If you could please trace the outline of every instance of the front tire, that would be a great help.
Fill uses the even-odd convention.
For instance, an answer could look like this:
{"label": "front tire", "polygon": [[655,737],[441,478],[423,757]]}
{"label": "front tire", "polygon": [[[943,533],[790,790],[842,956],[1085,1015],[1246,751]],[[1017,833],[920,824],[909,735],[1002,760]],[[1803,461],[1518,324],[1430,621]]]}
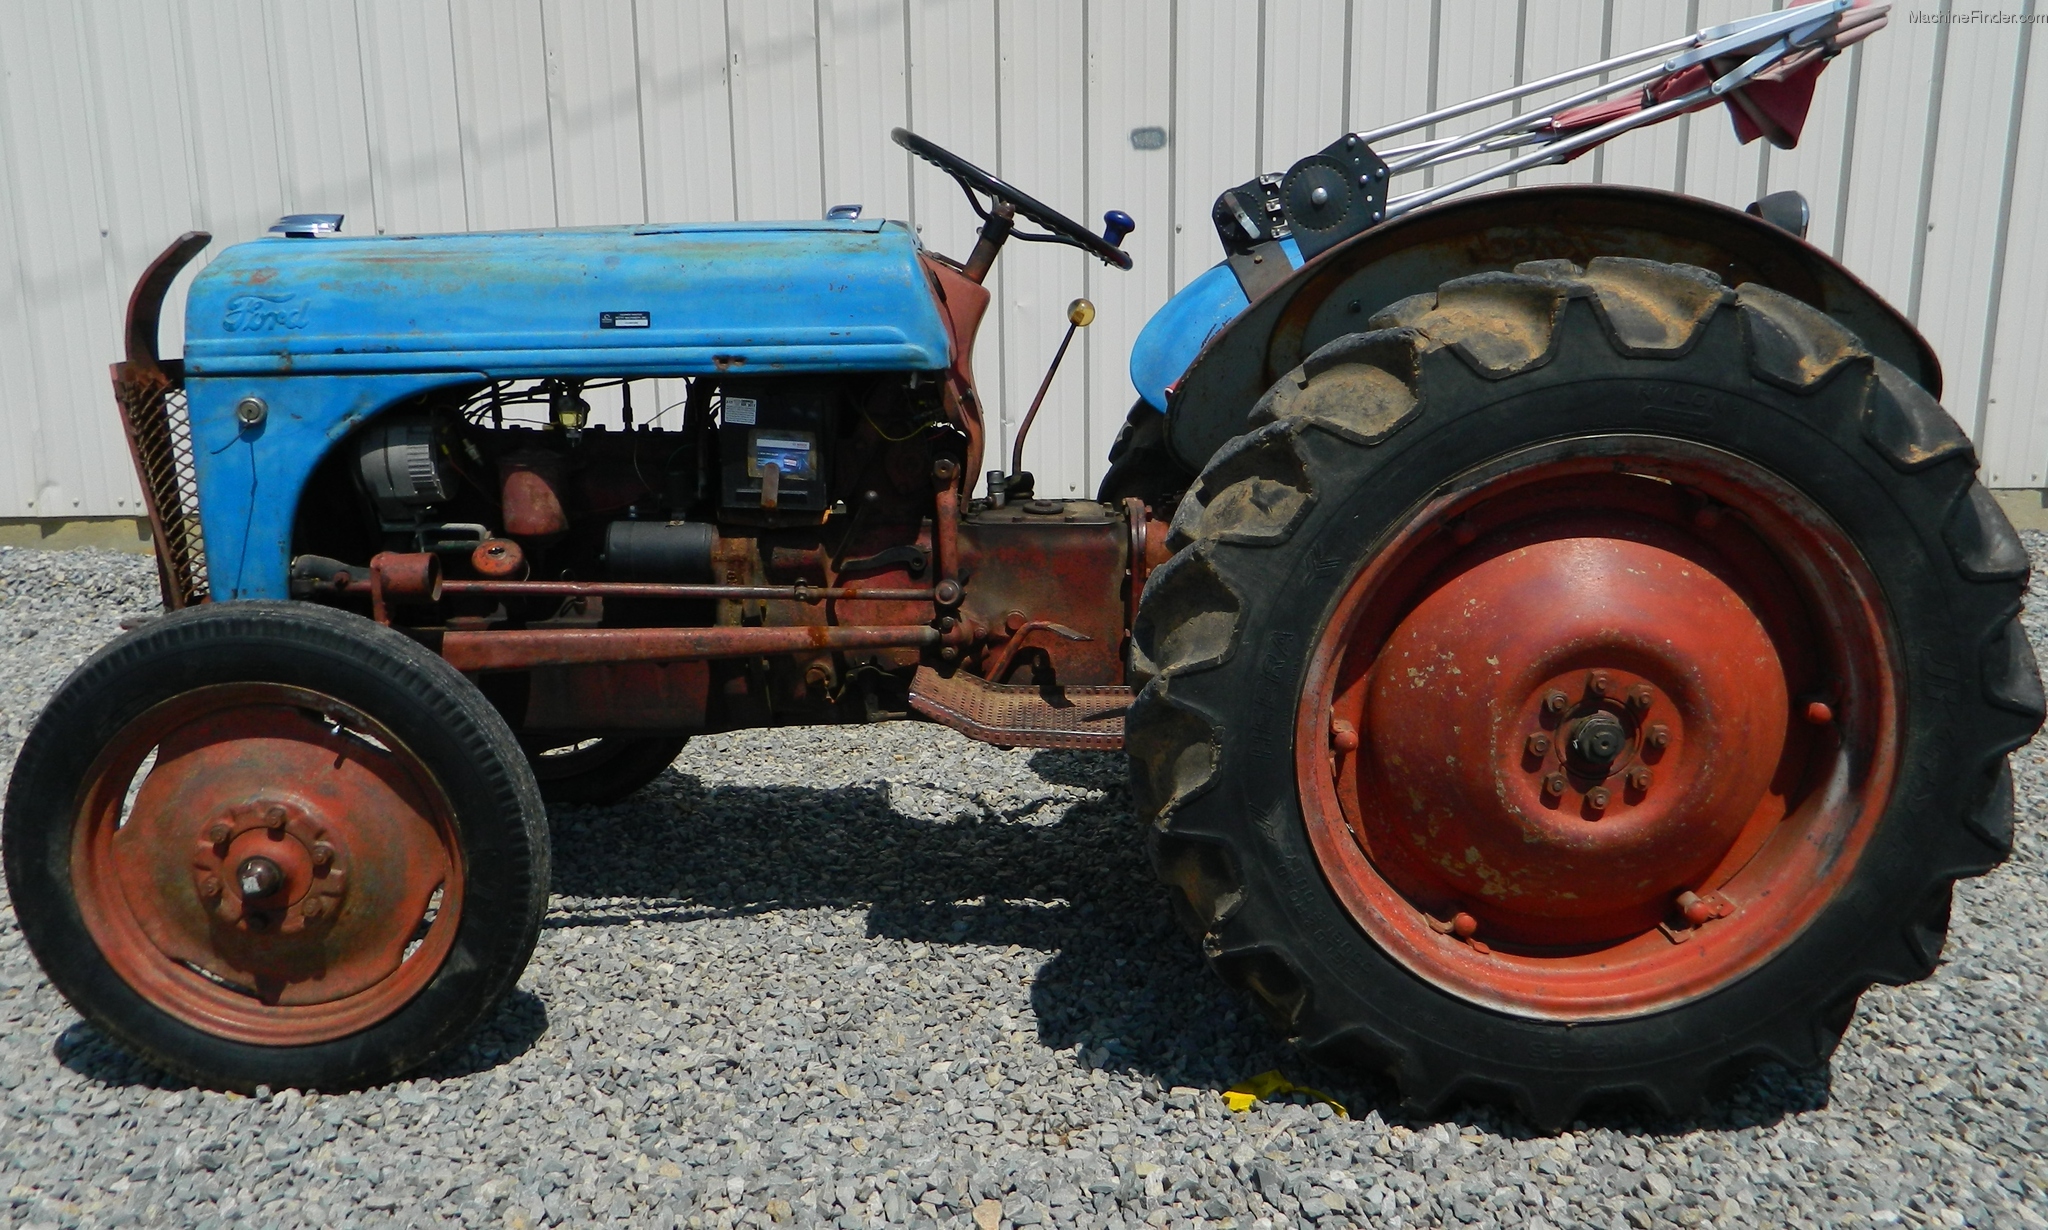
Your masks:
{"label": "front tire", "polygon": [[1283,378],[1251,413],[1254,430],[1219,451],[1178,509],[1171,560],[1148,581],[1133,638],[1153,676],[1127,724],[1135,793],[1153,828],[1153,858],[1220,974],[1253,994],[1312,1054],[1385,1072],[1425,1112],[1463,1095],[1508,1102],[1547,1128],[1569,1121],[1590,1097],[1628,1094],[1681,1114],[1718,1079],[1762,1058],[1811,1067],[1828,1056],[1867,986],[1924,978],[1939,956],[1953,880],[1992,868],[2011,850],[2011,783],[2004,756],[2040,727],[2043,694],[2017,614],[2028,564],[2016,535],[1979,484],[1969,442],[1929,396],[1818,311],[1754,284],[1730,291],[1704,270],[1603,257],[1586,270],[1557,261],[1463,279],[1396,305]]}
{"label": "front tire", "polygon": [[457,1045],[511,993],[536,941],[550,880],[545,812],[530,771],[505,721],[461,674],[402,635],[352,615],[299,603],[243,602],[180,610],[108,644],[62,684],[26,739],[9,788],[1,837],[10,894],[29,946],[58,990],[96,1027],[147,1061],[205,1086],[346,1089],[398,1077]]}

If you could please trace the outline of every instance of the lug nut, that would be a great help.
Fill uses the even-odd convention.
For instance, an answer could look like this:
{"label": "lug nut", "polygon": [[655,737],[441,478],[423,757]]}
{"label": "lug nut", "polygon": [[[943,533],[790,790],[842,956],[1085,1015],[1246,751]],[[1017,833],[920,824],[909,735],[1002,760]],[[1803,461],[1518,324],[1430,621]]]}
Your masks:
{"label": "lug nut", "polygon": [[308,920],[316,919],[322,914],[324,907],[322,898],[318,896],[308,896],[301,905],[300,911],[303,917]]}
{"label": "lug nut", "polygon": [[1478,928],[1478,922],[1475,917],[1468,913],[1460,911],[1452,919],[1450,925],[1452,934],[1461,939],[1468,939],[1475,934]]}
{"label": "lug nut", "polygon": [[1587,685],[1590,692],[1597,697],[1606,697],[1612,689],[1612,679],[1605,671],[1594,671],[1589,676]]}
{"label": "lug nut", "polygon": [[1570,703],[1569,697],[1561,690],[1553,689],[1545,694],[1542,702],[1545,709],[1552,714],[1561,714],[1567,709]]}
{"label": "lug nut", "polygon": [[1649,685],[1638,683],[1628,689],[1627,696],[1630,707],[1639,711],[1647,710],[1652,703],[1654,696],[1653,691]]}
{"label": "lug nut", "polygon": [[202,896],[209,900],[217,899],[222,895],[223,886],[218,878],[212,875],[207,875],[200,880],[199,889]]}
{"label": "lug nut", "polygon": [[204,835],[207,841],[216,846],[224,845],[230,840],[233,831],[229,823],[224,820],[217,820],[207,828]]}
{"label": "lug nut", "polygon": [[319,871],[325,871],[331,866],[334,856],[334,849],[326,842],[314,842],[309,852],[314,868]]}
{"label": "lug nut", "polygon": [[1689,924],[1696,927],[1701,925],[1717,916],[1713,906],[1693,891],[1680,893],[1675,903]]}
{"label": "lug nut", "polygon": [[1563,796],[1568,784],[1565,775],[1559,772],[1553,772],[1543,779],[1543,788],[1546,793],[1553,796]]}
{"label": "lug nut", "polygon": [[1669,741],[1669,734],[1668,727],[1663,723],[1652,723],[1645,732],[1645,745],[1654,750],[1660,750],[1666,747]]}
{"label": "lug nut", "polygon": [[1531,733],[1526,742],[1526,749],[1528,754],[1535,757],[1544,757],[1548,752],[1551,745],[1549,737],[1542,733]]}
{"label": "lug nut", "polygon": [[1653,773],[1647,766],[1637,765],[1629,770],[1626,780],[1629,787],[1640,792],[1646,792],[1653,783]]}
{"label": "lug nut", "polygon": [[1611,797],[1610,792],[1605,786],[1595,787],[1586,794],[1587,804],[1595,810],[1603,810],[1608,806]]}
{"label": "lug nut", "polygon": [[282,806],[273,804],[265,812],[265,824],[273,838],[281,836],[285,827],[287,819],[287,812]]}

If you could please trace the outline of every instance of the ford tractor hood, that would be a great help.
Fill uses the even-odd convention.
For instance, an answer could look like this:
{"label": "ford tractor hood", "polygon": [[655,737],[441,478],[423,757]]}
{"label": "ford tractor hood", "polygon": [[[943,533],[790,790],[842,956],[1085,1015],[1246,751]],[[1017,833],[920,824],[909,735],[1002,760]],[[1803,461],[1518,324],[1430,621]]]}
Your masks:
{"label": "ford tractor hood", "polygon": [[950,362],[947,335],[908,226],[876,220],[623,227],[417,236],[262,239],[228,248],[198,275],[188,296],[185,359],[188,377],[469,372],[498,377],[590,374],[691,374],[943,369]]}

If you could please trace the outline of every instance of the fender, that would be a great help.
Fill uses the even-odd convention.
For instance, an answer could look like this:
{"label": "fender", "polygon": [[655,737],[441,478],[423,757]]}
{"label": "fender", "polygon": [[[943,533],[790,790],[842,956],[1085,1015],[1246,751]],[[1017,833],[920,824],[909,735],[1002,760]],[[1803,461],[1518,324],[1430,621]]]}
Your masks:
{"label": "fender", "polygon": [[1249,409],[1280,376],[1336,337],[1364,330],[1373,313],[1401,299],[1469,274],[1507,270],[1524,261],[1565,257],[1583,266],[1596,256],[1623,256],[1699,266],[1717,273],[1730,287],[1754,281],[1800,299],[1833,317],[1937,398],[1943,381],[1933,349],[1906,318],[1836,260],[1812,245],[1754,216],[1716,203],[1665,191],[1626,186],[1554,185],[1483,194],[1424,209],[1353,237],[1319,255],[1211,334],[1168,398],[1167,443],[1177,462],[1196,474],[1217,449],[1244,430]]}

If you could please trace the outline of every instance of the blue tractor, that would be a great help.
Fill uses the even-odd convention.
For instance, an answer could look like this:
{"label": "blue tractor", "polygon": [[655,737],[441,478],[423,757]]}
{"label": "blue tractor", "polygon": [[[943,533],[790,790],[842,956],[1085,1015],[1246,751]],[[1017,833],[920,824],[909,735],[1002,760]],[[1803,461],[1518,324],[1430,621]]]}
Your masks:
{"label": "blue tractor", "polygon": [[[1365,134],[1221,193],[1213,215],[1226,258],[1164,305],[1131,356],[1137,398],[1095,500],[1045,499],[1013,455],[990,459],[971,358],[989,271],[1010,239],[1049,240],[1128,269],[1121,213],[1100,234],[929,141],[899,130],[896,141],[956,179],[985,221],[964,261],[924,250],[910,227],[844,210],[822,221],[358,238],[313,215],[219,254],[190,287],[182,359],[157,354],[160,305],[207,235],[175,242],[136,286],[115,388],[152,514],[166,613],[108,645],[65,682],[25,742],[5,803],[5,874],[24,934],[55,985],[101,1030],[168,1071],[219,1087],[345,1087],[395,1078],[456,1045],[507,996],[532,952],[550,884],[547,803],[616,799],[651,780],[696,732],[917,717],[1002,746],[1123,749],[1152,861],[1213,967],[1314,1055],[1387,1074],[1416,1107],[1487,1095],[1554,1126],[1591,1098],[1629,1093],[1676,1113],[1747,1062],[1822,1062],[1867,986],[1925,977],[1941,951],[1953,881],[1993,868],[2012,848],[2010,752],[2041,724],[2044,698],[2018,615],[2028,560],[1939,397],[1939,364],[1909,322],[1803,236],[1804,202],[1784,194],[1744,212],[1648,189],[1559,185],[1445,199],[1681,112],[1726,103],[1744,137],[1795,138],[1820,65],[1879,23],[1847,0],[1826,0],[1722,27]],[[1544,90],[1553,105],[1404,147],[1399,134]],[[1504,161],[1401,196],[1396,179],[1475,154]],[[680,405],[657,405],[654,380],[681,381]]]}

